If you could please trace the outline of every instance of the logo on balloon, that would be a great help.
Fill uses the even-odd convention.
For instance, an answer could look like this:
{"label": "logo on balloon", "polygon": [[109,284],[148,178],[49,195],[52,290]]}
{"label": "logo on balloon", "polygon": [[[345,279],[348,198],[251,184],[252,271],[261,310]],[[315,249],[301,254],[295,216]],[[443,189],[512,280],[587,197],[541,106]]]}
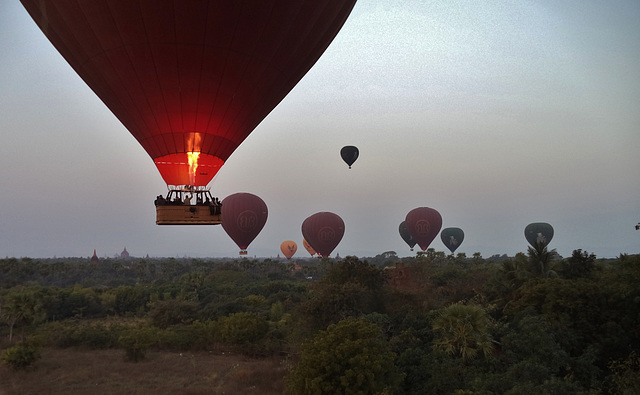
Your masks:
{"label": "logo on balloon", "polygon": [[426,235],[430,233],[430,225],[429,221],[423,220],[418,220],[415,225],[415,228],[416,234],[421,235]]}
{"label": "logo on balloon", "polygon": [[245,232],[249,232],[255,229],[257,225],[258,221],[258,216],[253,210],[247,210],[240,213],[237,218],[237,223],[238,229]]}
{"label": "logo on balloon", "polygon": [[320,242],[326,243],[331,242],[335,239],[336,235],[334,230],[330,227],[322,227],[318,232],[318,238]]}

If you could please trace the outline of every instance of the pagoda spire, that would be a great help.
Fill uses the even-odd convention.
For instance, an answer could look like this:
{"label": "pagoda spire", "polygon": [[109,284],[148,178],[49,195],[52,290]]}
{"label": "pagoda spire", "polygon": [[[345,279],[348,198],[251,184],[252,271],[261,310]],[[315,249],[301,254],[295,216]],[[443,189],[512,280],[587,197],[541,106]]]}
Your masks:
{"label": "pagoda spire", "polygon": [[96,253],[96,250],[94,249],[93,255],[91,259],[91,263],[96,264],[100,261],[99,260]]}

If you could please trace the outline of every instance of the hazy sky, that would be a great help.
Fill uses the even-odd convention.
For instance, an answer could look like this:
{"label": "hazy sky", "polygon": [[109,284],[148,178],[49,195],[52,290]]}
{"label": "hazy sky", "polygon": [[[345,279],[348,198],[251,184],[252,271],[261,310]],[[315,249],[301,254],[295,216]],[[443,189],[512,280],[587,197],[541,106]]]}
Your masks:
{"label": "hazy sky", "polygon": [[[398,234],[398,226],[412,208],[428,205],[442,213],[443,227],[461,227],[466,238],[457,252],[512,255],[528,247],[522,230],[530,222],[550,222],[556,231],[550,246],[564,256],[579,248],[603,257],[640,252],[640,232],[633,229],[640,215],[640,0],[543,0],[501,1],[359,0],[341,32],[317,64],[233,154],[209,186],[221,199],[237,191],[260,195],[269,207],[268,223],[249,248],[249,256],[276,257],[281,241],[292,239],[300,245],[296,256],[309,257],[302,247],[301,222],[318,211],[331,211],[341,216],[346,224],[345,236],[333,254],[371,256],[393,249],[401,256],[414,255]],[[237,257],[238,249],[220,226],[156,226],[153,200],[167,188],[145,151],[54,49],[17,0],[0,0],[0,212],[0,257],[90,256],[95,248],[99,256],[115,256],[125,247],[134,256]],[[358,145],[361,156],[350,171],[338,154],[342,145]],[[446,250],[438,237],[431,246],[440,251]]]}

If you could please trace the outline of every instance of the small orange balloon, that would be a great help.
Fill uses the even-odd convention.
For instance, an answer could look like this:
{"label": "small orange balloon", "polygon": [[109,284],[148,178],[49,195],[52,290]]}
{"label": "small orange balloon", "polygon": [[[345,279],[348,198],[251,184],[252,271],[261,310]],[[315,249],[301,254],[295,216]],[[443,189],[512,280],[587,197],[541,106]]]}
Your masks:
{"label": "small orange balloon", "polygon": [[287,259],[289,259],[296,253],[297,249],[297,245],[294,241],[288,240],[283,242],[282,243],[280,247],[280,248],[282,252]]}
{"label": "small orange balloon", "polygon": [[303,240],[303,245],[305,249],[309,252],[311,256],[313,256],[317,253],[316,252],[310,244],[304,239]]}

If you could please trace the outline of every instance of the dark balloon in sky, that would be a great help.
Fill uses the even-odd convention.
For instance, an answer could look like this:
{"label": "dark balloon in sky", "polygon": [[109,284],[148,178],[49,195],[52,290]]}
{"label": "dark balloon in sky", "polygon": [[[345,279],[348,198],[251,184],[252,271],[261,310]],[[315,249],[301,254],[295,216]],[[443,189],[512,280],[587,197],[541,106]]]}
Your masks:
{"label": "dark balloon in sky", "polygon": [[63,57],[129,131],[151,157],[167,185],[206,186],[233,152],[313,66],[338,33],[357,0],[270,0],[250,1],[211,0],[189,1],[91,0],[59,1],[21,0],[28,13]]}
{"label": "dark balloon in sky", "polygon": [[297,249],[297,245],[294,241],[288,240],[283,242],[282,241],[280,248],[282,252],[287,259],[289,259],[296,253]]}
{"label": "dark balloon in sky", "polygon": [[464,233],[462,229],[453,227],[449,227],[451,228],[446,228],[442,230],[441,235],[441,239],[443,243],[451,252],[453,254],[463,241],[464,239]]}
{"label": "dark balloon in sky", "polygon": [[541,222],[531,223],[525,227],[524,235],[526,239],[532,247],[536,248],[537,244],[542,247],[546,247],[552,239],[554,234],[554,229],[550,224]]}
{"label": "dark balloon in sky", "polygon": [[241,250],[241,254],[246,254],[246,250],[251,242],[256,238],[266,223],[268,214],[267,206],[261,198],[255,195],[248,193],[235,193],[223,199],[221,213],[222,226],[231,239],[236,243]]}
{"label": "dark balloon in sky", "polygon": [[415,246],[416,242],[412,237],[407,228],[406,223],[405,221],[402,221],[399,226],[399,232],[401,237],[409,246],[411,251],[413,251],[413,247]]}
{"label": "dark balloon in sky", "polygon": [[302,233],[304,238],[317,253],[323,257],[328,257],[337,246],[343,237],[345,230],[345,225],[340,216],[330,212],[319,212],[305,219],[302,225]]}
{"label": "dark balloon in sky", "polygon": [[343,160],[348,164],[349,168],[350,168],[357,159],[359,155],[359,151],[357,147],[353,146],[346,146],[341,149],[340,154]]}
{"label": "dark balloon in sky", "polygon": [[412,238],[419,246],[423,251],[427,249],[431,243],[439,233],[442,225],[442,218],[438,211],[432,208],[426,207],[420,207],[412,210],[406,215],[405,222],[408,230]]}

